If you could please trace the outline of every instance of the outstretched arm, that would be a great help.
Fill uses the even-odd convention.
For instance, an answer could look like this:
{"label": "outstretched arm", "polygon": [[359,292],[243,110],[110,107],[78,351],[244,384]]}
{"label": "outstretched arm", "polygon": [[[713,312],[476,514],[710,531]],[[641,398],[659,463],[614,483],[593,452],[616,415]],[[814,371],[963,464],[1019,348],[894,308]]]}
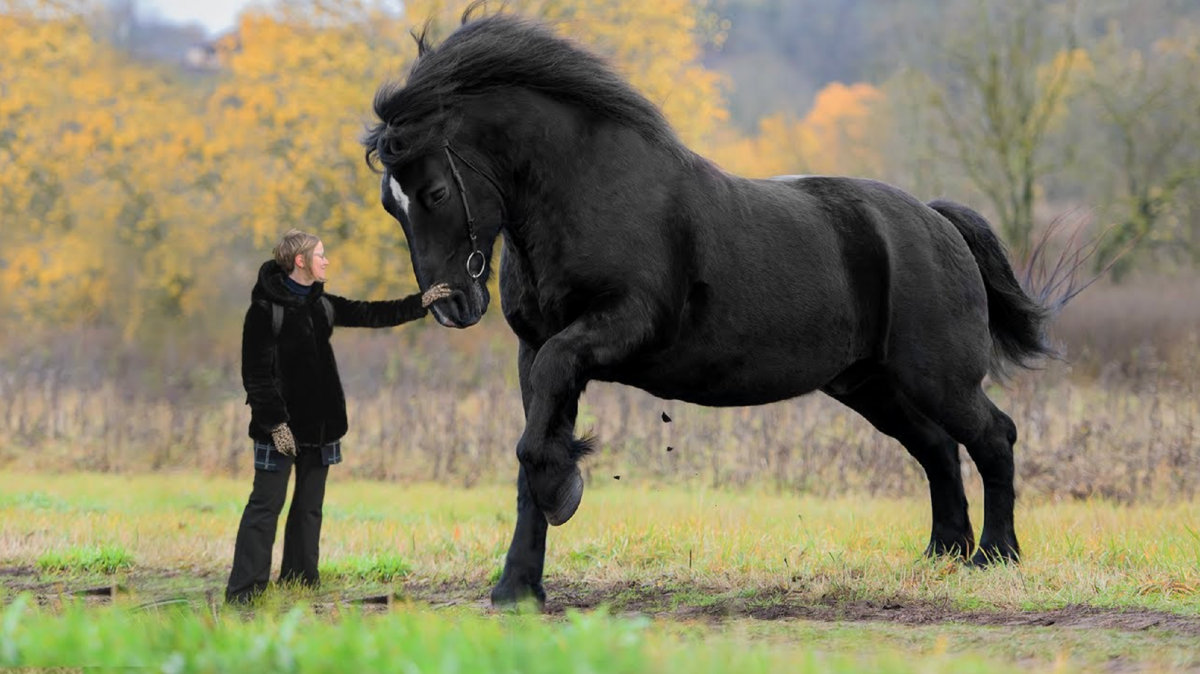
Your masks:
{"label": "outstretched arm", "polygon": [[334,321],[336,326],[379,328],[394,327],[424,317],[428,312],[428,306],[439,299],[449,296],[450,290],[444,283],[432,287],[423,294],[414,294],[399,300],[371,301],[352,300],[329,294],[325,296],[332,302],[334,309]]}

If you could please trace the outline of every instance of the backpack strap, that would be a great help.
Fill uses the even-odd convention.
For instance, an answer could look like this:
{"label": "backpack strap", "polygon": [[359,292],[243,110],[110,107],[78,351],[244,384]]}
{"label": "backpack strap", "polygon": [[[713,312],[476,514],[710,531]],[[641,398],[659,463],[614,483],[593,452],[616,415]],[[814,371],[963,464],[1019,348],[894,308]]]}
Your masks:
{"label": "backpack strap", "polygon": [[280,333],[282,323],[284,315],[284,307],[277,303],[271,302],[272,312],[272,329],[274,337],[277,339]]}
{"label": "backpack strap", "polygon": [[269,304],[272,317],[272,332],[274,340],[272,359],[272,369],[274,377],[277,383],[282,381],[280,368],[279,347],[278,338],[282,323],[284,312],[283,306],[276,303],[261,299],[253,301],[266,309]]}
{"label": "backpack strap", "polygon": [[326,295],[321,295],[320,301],[324,308],[330,330],[332,331],[334,324],[334,308],[331,301]]}
{"label": "backpack strap", "polygon": [[[282,381],[280,368],[279,345],[278,339],[284,316],[284,307],[280,304],[273,302],[269,302],[272,316],[272,333],[275,340],[273,358],[273,369],[277,381]],[[330,300],[322,294],[320,300],[327,318],[331,332],[334,324],[334,308]],[[265,304],[269,301],[255,300],[261,304]]]}
{"label": "backpack strap", "polygon": [[[270,302],[272,317],[272,333],[276,340],[279,336],[284,316],[284,307],[278,303]],[[329,326],[332,330],[334,323],[334,308],[330,300],[326,296],[322,295],[320,299]]]}

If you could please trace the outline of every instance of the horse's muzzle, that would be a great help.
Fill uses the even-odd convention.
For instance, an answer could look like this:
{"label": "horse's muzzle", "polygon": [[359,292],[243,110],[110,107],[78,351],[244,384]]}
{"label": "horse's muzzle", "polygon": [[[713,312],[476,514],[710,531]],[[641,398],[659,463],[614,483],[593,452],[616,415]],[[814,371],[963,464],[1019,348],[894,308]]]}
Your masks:
{"label": "horse's muzzle", "polygon": [[431,308],[434,316],[438,323],[445,327],[464,329],[478,323],[482,316],[482,311],[476,308],[468,295],[461,290],[454,289],[449,296],[434,303]]}

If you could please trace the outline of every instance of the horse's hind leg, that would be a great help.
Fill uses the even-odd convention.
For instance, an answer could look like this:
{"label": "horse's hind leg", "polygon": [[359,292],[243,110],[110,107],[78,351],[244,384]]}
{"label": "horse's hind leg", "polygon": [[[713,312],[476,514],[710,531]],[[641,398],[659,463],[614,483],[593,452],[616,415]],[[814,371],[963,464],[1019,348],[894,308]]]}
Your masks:
{"label": "horse's hind leg", "polygon": [[970,404],[973,410],[964,414],[982,419],[976,429],[983,428],[972,440],[964,443],[981,475],[985,491],[984,514],[985,518],[977,552],[971,559],[972,564],[980,566],[999,560],[1018,561],[1020,556],[1019,545],[1015,534],[1014,513],[1015,494],[1014,487],[1015,472],[1013,448],[1017,438],[1016,426],[1009,416],[997,408],[981,389],[976,389],[974,397]]}
{"label": "horse's hind leg", "polygon": [[982,390],[981,381],[967,383],[961,378],[949,376],[944,386],[931,386],[921,390],[905,390],[923,412],[935,420],[966,448],[981,476],[984,489],[984,521],[978,549],[970,561],[974,565],[981,566],[1000,560],[1019,561],[1020,553],[1014,525],[1014,460],[1013,447],[1017,438],[1016,427],[1010,417],[996,407]]}
{"label": "horse's hind leg", "polygon": [[924,469],[929,483],[932,515],[932,528],[929,543],[925,551],[925,556],[947,555],[965,557],[974,550],[974,538],[963,487],[957,443],[945,430],[915,408],[882,372],[869,379],[849,393],[827,393],[862,416],[881,432],[899,441]]}

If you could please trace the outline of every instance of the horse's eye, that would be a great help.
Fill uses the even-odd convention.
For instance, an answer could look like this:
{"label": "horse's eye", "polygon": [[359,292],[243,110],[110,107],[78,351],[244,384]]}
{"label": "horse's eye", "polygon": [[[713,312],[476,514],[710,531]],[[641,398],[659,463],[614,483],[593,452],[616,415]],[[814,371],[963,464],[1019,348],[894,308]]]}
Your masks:
{"label": "horse's eye", "polygon": [[438,205],[446,199],[448,192],[446,186],[440,186],[435,188],[428,193],[428,198],[432,206],[433,205]]}

